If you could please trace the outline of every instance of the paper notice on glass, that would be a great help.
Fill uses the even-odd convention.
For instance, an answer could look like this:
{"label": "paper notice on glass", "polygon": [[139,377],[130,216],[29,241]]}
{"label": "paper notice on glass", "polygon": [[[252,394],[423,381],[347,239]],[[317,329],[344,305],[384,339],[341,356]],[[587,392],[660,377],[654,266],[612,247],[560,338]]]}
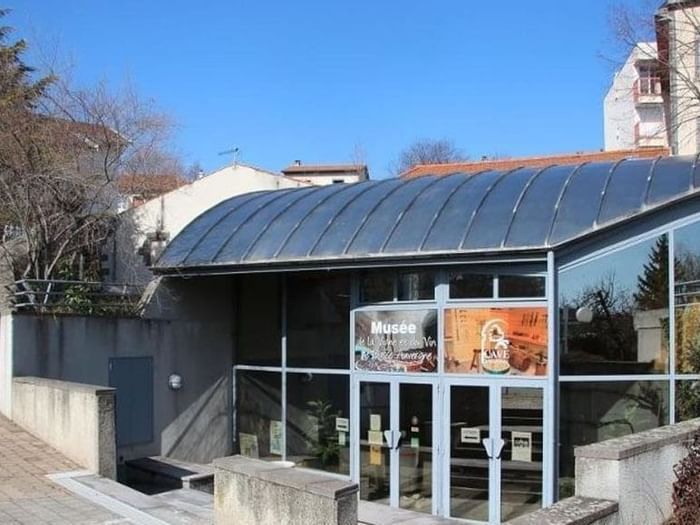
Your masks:
{"label": "paper notice on glass", "polygon": [[481,440],[480,429],[477,427],[462,427],[460,430],[460,439],[461,443],[477,444],[481,444]]}
{"label": "paper notice on glass", "polygon": [[342,447],[342,446],[346,446],[346,433],[342,431],[339,431],[338,434],[338,445]]}
{"label": "paper notice on glass", "polygon": [[413,448],[419,448],[420,446],[420,442],[418,437],[412,437],[410,440],[410,447]]}
{"label": "paper notice on glass", "polygon": [[382,450],[381,446],[370,446],[370,465],[382,466]]}
{"label": "paper notice on glass", "polygon": [[272,420],[270,423],[270,453],[277,455],[283,455],[282,448],[282,429],[283,429],[281,421]]}
{"label": "paper notice on glass", "polygon": [[383,444],[383,436],[381,431],[375,431],[371,430],[369,431],[368,432],[368,443],[371,445],[382,446]]}
{"label": "paper notice on glass", "polygon": [[259,457],[258,440],[257,435],[244,433],[239,433],[239,444],[240,454],[247,457],[258,459]]}
{"label": "paper notice on glass", "polygon": [[373,431],[381,431],[381,415],[379,414],[371,414],[370,417],[370,430]]}
{"label": "paper notice on glass", "polygon": [[528,432],[520,432],[514,431],[511,433],[512,445],[512,453],[511,458],[513,461],[532,462],[532,433]]}
{"label": "paper notice on glass", "polygon": [[336,431],[343,432],[348,432],[349,430],[349,420],[348,418],[344,418],[336,417],[335,420]]}

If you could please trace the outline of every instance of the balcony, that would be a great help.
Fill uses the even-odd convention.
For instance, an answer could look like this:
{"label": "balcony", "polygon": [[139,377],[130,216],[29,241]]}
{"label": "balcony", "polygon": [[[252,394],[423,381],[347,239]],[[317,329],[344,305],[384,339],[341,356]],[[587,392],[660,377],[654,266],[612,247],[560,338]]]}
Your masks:
{"label": "balcony", "polygon": [[636,105],[649,104],[660,104],[663,102],[662,95],[662,86],[660,77],[640,77],[633,83],[633,98]]}

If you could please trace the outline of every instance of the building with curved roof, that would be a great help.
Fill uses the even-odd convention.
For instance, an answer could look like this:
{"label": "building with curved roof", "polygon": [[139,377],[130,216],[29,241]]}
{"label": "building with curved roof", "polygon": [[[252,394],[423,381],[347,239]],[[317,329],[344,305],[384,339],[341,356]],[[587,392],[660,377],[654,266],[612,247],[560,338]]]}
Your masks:
{"label": "building with curved roof", "polygon": [[[233,434],[228,451],[269,460],[285,460],[357,481],[362,500],[478,522],[501,523],[532,511],[572,493],[575,447],[700,416],[696,385],[700,377],[700,171],[697,157],[652,158],[392,179],[345,185],[254,192],[229,198],[198,216],[170,243],[153,269],[179,305],[196,318],[215,318],[232,369],[221,371],[219,382],[232,381],[227,409],[212,415],[212,426],[225,421]],[[201,373],[195,368],[183,371],[183,384]]]}

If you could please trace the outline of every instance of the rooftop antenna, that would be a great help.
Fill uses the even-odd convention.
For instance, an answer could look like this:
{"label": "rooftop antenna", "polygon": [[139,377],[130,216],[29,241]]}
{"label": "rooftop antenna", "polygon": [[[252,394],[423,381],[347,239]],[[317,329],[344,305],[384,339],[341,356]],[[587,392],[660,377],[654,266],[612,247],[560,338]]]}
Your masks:
{"label": "rooftop antenna", "polygon": [[224,151],[218,153],[218,155],[233,155],[233,167],[236,167],[238,164],[238,159],[239,151],[240,151],[238,147],[237,147],[232,148],[232,149]]}

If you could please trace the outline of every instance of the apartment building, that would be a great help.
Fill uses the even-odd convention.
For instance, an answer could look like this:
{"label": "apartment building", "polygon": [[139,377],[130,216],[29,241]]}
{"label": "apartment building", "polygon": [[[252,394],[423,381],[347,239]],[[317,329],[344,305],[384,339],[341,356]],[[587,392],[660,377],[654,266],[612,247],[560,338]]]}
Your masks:
{"label": "apartment building", "polygon": [[698,82],[700,71],[700,1],[667,0],[656,12],[655,21],[659,65],[670,146],[673,154],[693,154],[700,151],[700,86]]}
{"label": "apartment building", "polygon": [[604,145],[606,151],[668,147],[668,135],[666,131],[666,119],[664,101],[662,94],[662,78],[658,63],[657,46],[655,42],[643,42],[635,46],[623,66],[615,75],[611,86],[604,100]]}

